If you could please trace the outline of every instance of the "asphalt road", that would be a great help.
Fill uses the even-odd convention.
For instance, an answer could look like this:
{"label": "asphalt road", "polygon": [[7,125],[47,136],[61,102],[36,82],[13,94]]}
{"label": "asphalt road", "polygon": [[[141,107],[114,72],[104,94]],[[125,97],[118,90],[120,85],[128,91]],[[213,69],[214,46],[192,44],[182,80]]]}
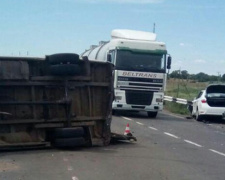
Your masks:
{"label": "asphalt road", "polygon": [[212,121],[208,123],[198,122],[192,119],[171,115],[165,112],[161,112],[156,119],[150,119],[144,114],[130,114],[124,113],[113,117],[112,129],[114,132],[123,133],[125,129],[126,124],[129,123],[131,131],[138,139],[137,143],[123,142],[119,142],[106,147],[81,148],[72,150],[61,150],[53,149],[0,153],[0,180],[90,180],[138,180],[136,179],[145,180],[213,180],[225,180],[225,123]]}

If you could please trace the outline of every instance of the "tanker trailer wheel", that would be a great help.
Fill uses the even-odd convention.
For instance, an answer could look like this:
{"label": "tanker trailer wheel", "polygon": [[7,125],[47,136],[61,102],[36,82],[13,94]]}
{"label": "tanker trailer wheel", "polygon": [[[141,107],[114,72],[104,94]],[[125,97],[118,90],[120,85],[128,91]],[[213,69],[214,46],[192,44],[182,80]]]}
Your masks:
{"label": "tanker trailer wheel", "polygon": [[64,64],[77,64],[79,61],[79,56],[78,54],[68,53],[61,53],[59,54],[55,54],[47,56],[47,59],[51,65]]}
{"label": "tanker trailer wheel", "polygon": [[79,75],[81,72],[81,67],[80,69],[79,65],[73,64],[58,64],[56,65],[51,65],[50,67],[50,71],[52,75],[61,75],[68,76]]}
{"label": "tanker trailer wheel", "polygon": [[148,117],[153,118],[155,118],[157,116],[158,112],[153,112],[149,111],[148,113],[147,111]]}
{"label": "tanker trailer wheel", "polygon": [[85,142],[85,138],[81,137],[77,138],[79,137],[75,138],[61,138],[55,139],[53,144],[55,145],[53,146],[60,147],[76,147],[85,145],[86,141]]}
{"label": "tanker trailer wheel", "polygon": [[59,128],[55,129],[53,133],[54,133],[54,138],[72,138],[83,137],[85,136],[85,132],[83,127],[74,127],[72,128]]}

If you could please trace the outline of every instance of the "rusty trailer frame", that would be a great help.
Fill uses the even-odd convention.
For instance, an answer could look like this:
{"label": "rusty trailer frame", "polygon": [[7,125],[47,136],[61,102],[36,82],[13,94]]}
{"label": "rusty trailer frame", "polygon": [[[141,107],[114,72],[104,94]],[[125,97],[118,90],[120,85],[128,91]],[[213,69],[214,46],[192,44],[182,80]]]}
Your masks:
{"label": "rusty trailer frame", "polygon": [[86,140],[93,145],[105,145],[109,144],[111,137],[111,112],[113,96],[113,80],[112,76],[113,66],[109,63],[93,62],[86,59],[77,61],[82,73],[78,75],[62,76],[52,75],[50,70],[51,66],[47,58],[0,57],[0,150],[11,147],[19,147],[35,145],[40,146],[48,146],[51,141],[51,134],[53,130],[57,128],[78,127],[83,127],[87,133]]}

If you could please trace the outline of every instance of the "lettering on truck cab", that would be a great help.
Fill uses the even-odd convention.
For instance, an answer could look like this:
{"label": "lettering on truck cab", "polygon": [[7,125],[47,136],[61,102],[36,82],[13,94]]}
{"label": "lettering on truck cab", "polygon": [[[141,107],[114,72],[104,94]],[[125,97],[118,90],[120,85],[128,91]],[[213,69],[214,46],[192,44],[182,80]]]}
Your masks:
{"label": "lettering on truck cab", "polygon": [[123,71],[119,71],[118,75],[121,76],[132,77],[147,78],[152,78],[161,79],[163,78],[163,74],[157,73],[151,73],[139,72]]}

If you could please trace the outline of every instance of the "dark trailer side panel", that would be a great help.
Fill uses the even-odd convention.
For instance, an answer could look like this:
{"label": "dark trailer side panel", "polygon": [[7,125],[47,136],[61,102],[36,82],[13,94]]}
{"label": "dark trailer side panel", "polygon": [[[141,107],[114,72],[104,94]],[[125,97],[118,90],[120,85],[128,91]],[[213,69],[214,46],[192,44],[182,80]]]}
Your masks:
{"label": "dark trailer side panel", "polygon": [[[79,59],[73,60],[74,55],[68,54],[60,54],[53,56],[48,56],[44,58],[0,57],[0,148],[9,147],[37,145],[40,146],[41,142],[44,146],[49,143],[65,142],[72,138],[74,143],[74,137],[83,139],[84,143],[90,145],[105,145],[110,142],[111,108],[113,95],[112,76],[112,65],[108,63],[92,62],[87,59],[81,60]],[[80,137],[76,136],[80,133]],[[78,130],[77,133],[73,130]]]}

